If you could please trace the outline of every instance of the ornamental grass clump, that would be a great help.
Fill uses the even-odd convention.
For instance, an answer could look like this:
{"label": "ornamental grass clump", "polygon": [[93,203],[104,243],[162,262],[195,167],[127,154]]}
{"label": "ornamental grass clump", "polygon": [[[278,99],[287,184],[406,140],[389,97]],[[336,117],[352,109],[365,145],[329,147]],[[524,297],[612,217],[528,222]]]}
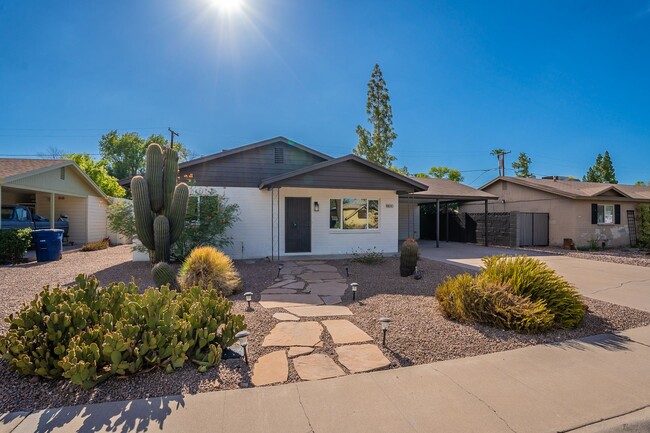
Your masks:
{"label": "ornamental grass clump", "polygon": [[524,333],[537,333],[559,328],[570,329],[577,327],[583,320],[586,309],[575,289],[566,281],[545,265],[536,259],[527,257],[513,257],[498,256],[483,259],[485,267],[482,273],[476,276],[465,274],[453,278],[449,277],[436,289],[436,298],[446,316],[454,320],[467,323],[479,323]]}
{"label": "ornamental grass clump", "polygon": [[88,388],[113,376],[123,376],[158,367],[170,372],[183,366],[188,360],[197,365],[199,371],[203,372],[220,362],[222,351],[236,342],[235,334],[246,328],[243,316],[231,313],[232,302],[222,297],[215,289],[196,286],[176,292],[165,286],[159,289],[148,288],[141,295],[136,284],[113,283],[101,288],[96,278],[79,275],[74,286],[66,288],[48,286],[29,304],[24,305],[19,312],[6,319],[10,326],[6,336],[0,336],[0,356],[7,361],[9,368],[24,376],[39,376],[49,379],[68,378],[75,384]]}
{"label": "ornamental grass clump", "polygon": [[215,289],[219,291],[225,296],[229,296],[237,291],[241,286],[241,279],[237,271],[231,258],[213,247],[208,246],[204,246],[193,249],[183,263],[179,272],[179,282],[182,287],[188,287],[202,283],[205,286],[210,285]]}

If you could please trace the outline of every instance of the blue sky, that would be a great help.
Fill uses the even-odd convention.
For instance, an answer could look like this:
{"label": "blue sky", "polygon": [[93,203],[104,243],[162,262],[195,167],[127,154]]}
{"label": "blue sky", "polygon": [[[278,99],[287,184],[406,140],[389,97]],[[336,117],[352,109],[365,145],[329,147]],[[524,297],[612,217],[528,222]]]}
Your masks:
{"label": "blue sky", "polygon": [[533,174],[582,176],[600,151],[610,150],[620,183],[650,179],[650,1],[508,1],[246,0],[241,13],[226,13],[209,0],[71,1],[3,0],[0,4],[0,155],[35,155],[53,146],[69,152],[97,153],[99,136],[110,130],[165,133],[169,125],[181,133],[180,140],[193,151],[202,155],[281,135],[337,157],[351,152],[357,141],[355,125],[365,122],[366,85],[374,63],[380,63],[391,94],[397,140],[393,149],[399,166],[406,165],[414,173],[439,164],[463,170],[466,183],[479,186],[496,175],[497,160],[488,151],[499,147],[513,152],[506,161],[508,168],[517,152],[526,152],[532,159]]}

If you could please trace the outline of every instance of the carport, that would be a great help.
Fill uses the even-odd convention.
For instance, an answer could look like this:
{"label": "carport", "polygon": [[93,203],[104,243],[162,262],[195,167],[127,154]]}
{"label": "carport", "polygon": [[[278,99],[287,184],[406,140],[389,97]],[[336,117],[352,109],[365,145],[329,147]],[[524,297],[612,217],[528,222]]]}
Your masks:
{"label": "carport", "polygon": [[95,183],[71,160],[0,158],[0,204],[5,205],[23,205],[29,207],[35,214],[48,218],[52,227],[61,214],[66,214],[69,218],[70,231],[69,240],[75,243],[83,243],[101,240],[107,236],[106,219],[107,197]]}
{"label": "carport", "polygon": [[[399,229],[401,234],[408,233],[408,237],[416,237],[419,224],[419,206],[427,204],[435,204],[436,214],[436,248],[439,248],[440,234],[440,205],[443,204],[447,210],[450,204],[458,204],[472,202],[484,202],[484,219],[487,223],[488,213],[488,201],[498,199],[498,197],[480,190],[446,179],[430,178],[416,178],[419,182],[428,186],[428,190],[420,192],[399,195],[400,209],[407,209],[400,213]],[[488,225],[486,222],[484,229],[484,245],[488,246]],[[448,222],[449,212],[446,212],[447,222],[446,226],[447,230],[446,239],[449,240],[449,226]]]}

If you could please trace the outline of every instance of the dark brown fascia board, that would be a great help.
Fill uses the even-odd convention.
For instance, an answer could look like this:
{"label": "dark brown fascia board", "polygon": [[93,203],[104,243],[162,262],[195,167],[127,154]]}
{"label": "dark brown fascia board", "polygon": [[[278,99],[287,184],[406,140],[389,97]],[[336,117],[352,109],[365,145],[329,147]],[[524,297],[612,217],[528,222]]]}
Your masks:
{"label": "dark brown fascia board", "polygon": [[179,164],[179,168],[183,168],[225,157],[274,143],[280,142],[288,145],[293,146],[306,152],[321,158],[327,161],[332,159],[332,157],[301,144],[281,136],[257,142],[216,153],[192,160],[184,162]]}
{"label": "dark brown fascia board", "polygon": [[415,199],[416,200],[435,200],[437,199],[447,201],[475,201],[494,200],[498,200],[498,197],[490,194],[489,196],[469,196],[447,195],[438,195],[416,194],[400,194],[400,198],[407,200]]}
{"label": "dark brown fascia board", "polygon": [[265,179],[261,183],[259,189],[270,188],[274,183],[301,175],[347,161],[354,161],[381,172],[403,182],[411,185],[415,188],[421,191],[426,191],[428,186],[375,164],[368,161],[353,154],[349,154],[338,158],[332,159],[297,170],[280,175]]}

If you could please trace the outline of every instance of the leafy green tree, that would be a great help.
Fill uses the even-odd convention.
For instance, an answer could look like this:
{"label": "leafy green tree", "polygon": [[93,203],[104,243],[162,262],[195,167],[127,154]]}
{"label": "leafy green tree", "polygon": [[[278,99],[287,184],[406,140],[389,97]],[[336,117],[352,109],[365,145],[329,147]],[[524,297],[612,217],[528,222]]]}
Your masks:
{"label": "leafy green tree", "polygon": [[608,151],[605,151],[604,156],[599,153],[596,158],[595,164],[589,168],[587,172],[583,177],[583,181],[588,182],[604,183],[617,184],[618,182],[615,176],[615,170],[610,156]]}
{"label": "leafy green tree", "polygon": [[[120,135],[115,129],[102,136],[99,142],[99,147],[101,155],[107,162],[106,166],[108,173],[118,179],[126,178],[143,172],[145,161],[146,148],[151,143],[157,143],[164,147],[169,144],[167,139],[158,133],[150,136],[146,139],[141,138],[136,132],[128,132]],[[179,142],[174,142],[174,148],[179,151],[179,160],[183,161],[188,159],[190,155],[189,151]]]}
{"label": "leafy green tree", "polygon": [[533,174],[529,172],[529,167],[532,162],[531,158],[527,156],[527,154],[523,152],[520,152],[517,161],[513,162],[512,165],[513,168],[517,177],[528,178],[533,177]]}
{"label": "leafy green tree", "polygon": [[107,195],[111,197],[124,197],[126,193],[125,189],[120,186],[116,178],[107,173],[106,161],[102,159],[95,161],[88,153],[75,153],[65,155],[63,156],[67,159],[73,160],[95,183]]}
{"label": "leafy green tree", "polygon": [[647,183],[643,181],[638,181],[634,184],[637,186],[650,186],[650,181],[647,182]]}
{"label": "leafy green tree", "polygon": [[396,166],[390,166],[389,169],[394,172],[405,176],[410,176],[410,173],[407,166],[398,167]]}
{"label": "leafy green tree", "polygon": [[394,131],[392,119],[392,109],[390,103],[390,96],[380,68],[376,63],[368,85],[366,112],[369,116],[368,120],[372,127],[372,133],[360,125],[357,126],[356,131],[359,137],[357,147],[353,149],[353,153],[381,166],[388,168],[392,166],[393,162],[396,158],[389,152],[397,135]]}
{"label": "leafy green tree", "polygon": [[419,172],[421,173],[416,173],[414,176],[418,178],[428,178],[430,177],[427,173]]}
{"label": "leafy green tree", "polygon": [[125,237],[130,244],[137,235],[135,228],[135,219],[133,209],[133,205],[131,200],[117,200],[111,200],[107,209],[107,221],[109,229]]}
{"label": "leafy green tree", "polygon": [[445,166],[435,166],[430,168],[429,173],[430,176],[436,178],[445,178],[458,183],[463,182],[464,178],[459,170],[449,168]]}
{"label": "leafy green tree", "polygon": [[498,156],[502,154],[504,154],[507,152],[503,149],[501,148],[498,148],[491,150],[490,154],[494,156]]}

